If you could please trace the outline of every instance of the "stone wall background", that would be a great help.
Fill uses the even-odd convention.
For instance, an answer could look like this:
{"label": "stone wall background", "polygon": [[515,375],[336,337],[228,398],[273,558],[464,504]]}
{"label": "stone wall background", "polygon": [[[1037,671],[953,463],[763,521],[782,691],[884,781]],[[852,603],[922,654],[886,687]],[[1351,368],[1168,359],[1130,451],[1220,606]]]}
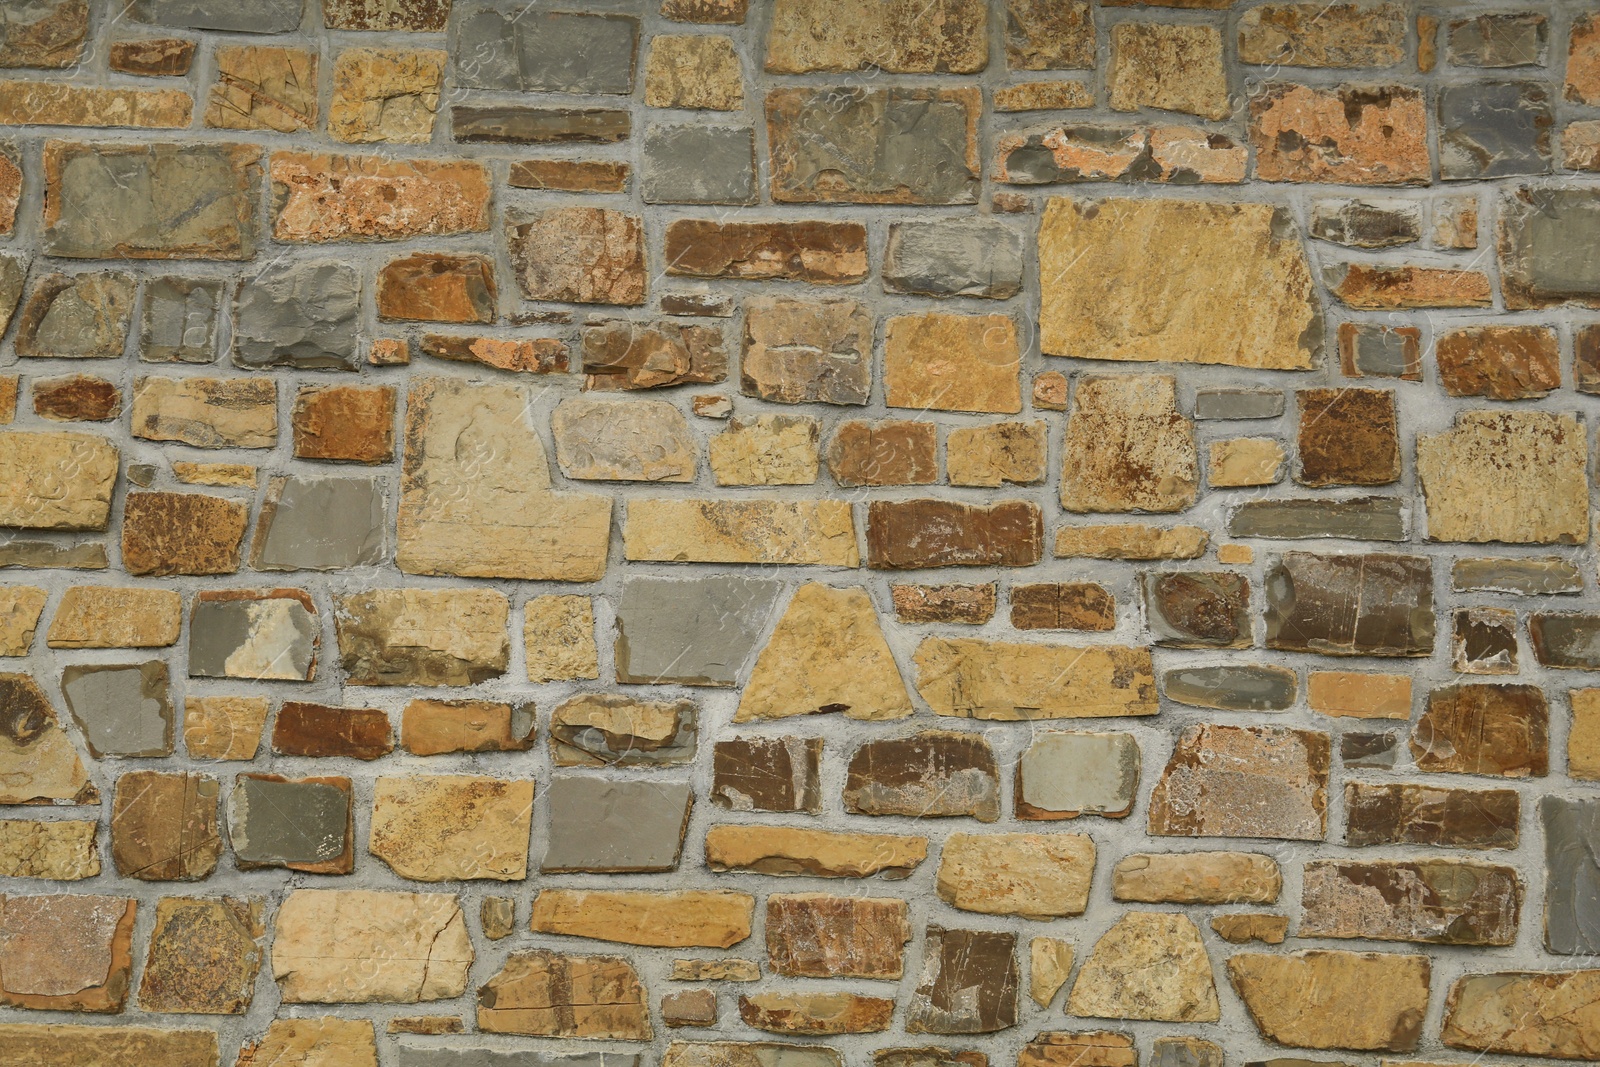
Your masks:
{"label": "stone wall background", "polygon": [[[0,192],[15,203],[0,281],[13,418],[0,436],[7,706],[1,835],[0,1061],[24,1063],[161,1063],[520,1064],[595,1053],[641,1063],[770,1065],[775,1041],[808,1067],[915,1046],[1008,1062],[1127,1063],[1187,1064],[1270,1060],[1484,1062],[1600,1055],[1593,1008],[1595,702],[1590,417],[1600,376],[1593,172],[1600,167],[1600,29],[1588,4],[1158,4],[683,0],[518,6],[442,0],[135,1],[35,0],[0,11],[0,118],[8,129]],[[901,978],[774,974],[768,896],[794,893],[907,902]],[[241,868],[243,774],[349,779],[348,874]],[[529,931],[534,896],[567,889],[748,894],[751,934],[719,949],[716,911],[690,901],[685,948]],[[1140,771],[1124,818],[1018,819],[1017,761],[1061,731],[1132,737]],[[996,774],[939,775],[891,747],[876,777],[998,809],[996,821],[847,813],[847,764],[863,745],[939,730],[987,744]],[[580,693],[625,696],[616,718],[645,735],[681,713],[637,703],[691,701],[698,719],[692,758],[662,766],[556,767],[550,719]],[[611,783],[617,849],[659,846],[652,818],[692,787],[681,856],[656,873],[540,872],[555,835],[592,843],[599,802],[552,814],[555,778]],[[1015,1020],[1004,1027],[1005,968],[954,982],[982,991],[981,1032],[920,1033],[930,927],[1014,936]],[[821,738],[817,814],[732,810],[714,803],[718,742]],[[768,826],[926,839],[926,857],[902,880],[709,870],[706,833],[727,825],[770,864],[848,865],[818,839],[783,839]],[[1281,892],[1260,896],[1259,860],[1221,867],[1212,901],[1187,900],[1170,878],[1146,902],[1116,899],[1112,870],[1128,855],[1249,852],[1281,871]],[[1352,783],[1463,791],[1435,839],[1352,844]],[[717,340],[727,368],[621,392],[587,376],[614,325],[657,370],[683,327]],[[484,736],[495,714],[538,731],[495,752],[414,755],[403,741],[408,704],[469,698]],[[159,362],[158,278],[217,281],[222,295],[210,362]],[[936,428],[936,475],[922,484],[841,485],[828,451],[893,484],[915,463],[853,445],[845,423],[893,419]],[[1294,572],[1299,629],[1356,655],[1273,646],[1293,555],[1404,554],[1429,565],[1386,588],[1394,567]],[[838,1012],[851,1030],[882,1006],[805,999],[824,992],[895,1000],[887,1030],[810,1036],[741,1020],[741,996],[792,996],[795,1018]],[[852,301],[865,335],[825,338],[850,356],[813,373],[803,310],[771,316],[764,301]],[[68,702],[76,668],[158,662],[169,674],[170,752],[158,717],[129,676]],[[621,684],[615,637],[625,625],[640,663],[709,662],[739,685]],[[1460,609],[1490,609],[1474,625],[1511,628],[1515,670],[1458,664],[1451,643]],[[980,622],[897,615],[893,586],[951,586],[996,605]],[[161,145],[259,147],[261,158],[143,184]],[[1265,485],[1219,485],[1219,444],[1241,438],[1275,441],[1284,457]],[[1229,767],[1163,816],[1151,793],[1186,789],[1170,759],[1206,723],[1205,759]],[[1377,350],[1415,330],[1414,380],[1341,360],[1341,330]],[[558,1004],[603,983],[604,1012],[543,1012],[541,980],[498,991],[529,959],[554,970]],[[1494,413],[1475,450],[1457,441],[1425,487],[1418,450],[1474,410]],[[326,448],[374,463],[314,459],[295,444],[300,390],[323,393]],[[1038,237],[1056,200],[1104,203],[1105,236]],[[1065,941],[1074,958],[1063,988],[1038,1005],[1032,939]],[[927,658],[942,638],[953,645],[963,715],[937,715]],[[672,979],[673,960],[738,958],[761,966],[759,983]],[[1282,943],[1229,943],[1211,921],[1264,913],[1288,920]],[[1232,388],[1281,397],[1281,414],[1247,420],[1203,417]],[[891,283],[891,233],[911,244],[924,225],[926,285]],[[141,380],[270,382],[202,404]],[[915,842],[841,836],[824,842],[869,867]],[[1316,862],[1436,865],[1365,869],[1304,900]],[[346,90],[336,73],[356,48],[402,53]],[[1286,670],[1295,676],[1286,708],[1228,707]],[[751,438],[737,453],[752,485],[719,482],[732,412]],[[754,255],[737,224],[815,222]],[[716,1022],[676,1028],[678,995],[713,990]],[[937,889],[955,837],[970,866],[959,908]],[[449,591],[398,620],[373,590]],[[1099,756],[1062,759],[1050,779],[1081,796]],[[305,826],[329,794],[299,786],[280,825]],[[200,920],[157,934],[159,906],[201,897]],[[640,908],[592,898],[577,910],[610,931]],[[752,605],[700,602],[744,578],[771,583]],[[186,73],[138,74],[183,57],[177,44],[134,55],[127,41],[192,41]],[[1102,376],[1131,376],[1096,421],[1082,406]],[[424,257],[380,312],[380,274],[407,256]],[[919,315],[928,339],[901,359],[889,323]],[[504,109],[480,122],[520,141],[462,140],[470,107]],[[470,161],[455,186],[427,182],[411,161]],[[1525,970],[1557,976],[1533,993],[1471,977]],[[527,1013],[512,1023],[477,1016],[490,985]],[[493,779],[414,798],[407,783],[441,774]],[[1018,627],[1030,595],[1078,626]],[[689,612],[749,631],[682,641]],[[1232,330],[1256,331],[1213,364],[1186,361]],[[1183,699],[1172,672],[1236,667]],[[427,335],[486,340],[456,359],[430,355]],[[1254,1019],[1229,967],[1264,969]],[[514,902],[510,936],[486,935],[489,899]],[[560,163],[624,163],[625,190]],[[532,159],[577,191],[518,187]],[[1346,670],[1363,675],[1331,704],[1312,678]],[[1463,559],[1495,560],[1479,589],[1452,579]],[[707,221],[682,258],[667,248],[681,220]],[[349,946],[337,966],[299,958],[292,946]],[[763,372],[746,338],[760,328],[782,355]],[[1202,576],[1150,599],[1142,583],[1171,572]],[[846,970],[872,953],[863,942],[820,953]],[[1041,319],[1094,340],[1055,352]],[[218,591],[303,590],[253,602],[204,600]],[[1314,389],[1345,390],[1326,414],[1301,414]],[[278,477],[313,502],[265,507]],[[207,715],[251,757],[223,760]],[[1008,657],[1017,682],[977,676],[989,657]],[[1304,537],[1254,536],[1243,523],[1272,519]],[[1009,446],[958,432],[1018,424]],[[1096,359],[1148,343],[1162,362]],[[853,920],[857,935],[895,927],[880,910]],[[127,149],[123,171],[70,168]],[[290,306],[257,313],[289,271]],[[1349,507],[1279,519],[1293,500]],[[888,100],[903,110],[878,122],[851,109]],[[787,194],[805,167],[843,174]],[[871,654],[876,626],[905,686]],[[797,653],[757,662],[776,630]],[[952,485],[964,457],[992,484]],[[1267,204],[1276,214],[1214,212],[1199,205]],[[954,759],[972,747],[942,736],[925,747]],[[694,50],[670,78],[656,60],[677,48]],[[974,960],[1003,961],[1005,945],[978,939]],[[1108,546],[1074,553],[1062,530]],[[1039,34],[1007,51],[1009,26]]]}

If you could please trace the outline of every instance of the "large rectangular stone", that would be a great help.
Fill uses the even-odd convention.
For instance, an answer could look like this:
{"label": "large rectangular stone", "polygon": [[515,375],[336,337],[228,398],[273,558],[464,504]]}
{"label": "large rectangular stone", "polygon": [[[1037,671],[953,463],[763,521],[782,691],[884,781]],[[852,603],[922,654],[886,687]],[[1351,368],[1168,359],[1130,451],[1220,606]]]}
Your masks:
{"label": "large rectangular stone", "polygon": [[1010,643],[983,640],[929,637],[920,644],[915,655],[918,691],[938,715],[1005,721],[1157,714],[1159,702],[1149,649],[1112,645],[1080,646]]}
{"label": "large rectangular stone", "polygon": [[145,90],[126,88],[101,88],[53,82],[0,81],[0,125],[29,125],[182,129],[191,123],[192,99],[188,93],[178,90]]}
{"label": "large rectangular stone", "polygon": [[680,891],[543,889],[534,897],[530,922],[531,931],[653,947],[704,947],[727,948],[749,937],[755,898],[743,893],[721,890],[684,890]]}
{"label": "large rectangular stone", "polygon": [[1267,648],[1335,655],[1426,656],[1433,652],[1435,624],[1432,593],[1432,565],[1428,557],[1374,554],[1322,555],[1286,552],[1268,568],[1266,579],[1267,601]]}
{"label": "large rectangular stone", "polygon": [[1345,789],[1346,844],[1352,847],[1379,845],[1413,845],[1481,849],[1514,849],[1519,841],[1520,798],[1516,790],[1447,788],[1423,784],[1347,782]]}
{"label": "large rectangular stone", "polygon": [[866,226],[859,222],[811,221],[779,221],[751,222],[716,219],[683,219],[670,222],[666,229],[664,250],[667,274],[695,277],[759,280],[792,280],[823,284],[845,284],[862,280],[868,271]]}
{"label": "large rectangular stone", "polygon": [[491,182],[487,166],[472,160],[399,159],[375,155],[341,155],[300,151],[277,151],[271,157],[273,236],[281,242],[318,242],[348,240],[389,240],[488,231]]}
{"label": "large rectangular stone", "polygon": [[875,569],[911,569],[942,566],[1030,566],[1041,560],[1043,552],[1043,519],[1038,505],[1027,501],[1001,501],[985,507],[943,500],[909,500],[905,501],[873,501],[869,504],[867,533],[868,566]]}
{"label": "large rectangular stone", "polygon": [[93,435],[67,432],[37,433],[0,431],[0,527],[72,530],[106,530],[119,466],[119,451],[108,439]]}
{"label": "large rectangular stone", "polygon": [[0,1061],[11,1067],[127,1067],[144,1064],[166,1067],[217,1067],[219,1060],[218,1034],[212,1029],[163,1029],[152,1027],[10,1023],[0,1025]]}
{"label": "large rectangular stone", "polygon": [[453,49],[456,85],[469,88],[511,91],[618,95],[632,92],[639,26],[638,18],[619,15],[500,9],[479,5],[456,13],[456,38]]}
{"label": "large rectangular stone", "polygon": [[1400,497],[1367,497],[1346,500],[1308,499],[1267,499],[1246,501],[1233,509],[1228,520],[1228,530],[1231,536],[1282,539],[1348,538],[1353,540],[1399,542],[1407,540],[1407,507]]}
{"label": "large rectangular stone", "polygon": [[615,655],[619,683],[730,686],[736,684],[745,662],[764,633],[781,585],[776,581],[737,574],[724,574],[692,581],[636,575],[623,585],[617,608]]}
{"label": "large rectangular stone", "polygon": [[855,568],[860,562],[851,506],[847,500],[823,500],[635,498],[628,502],[623,534],[625,557],[631,561],[796,564]]}
{"label": "large rectangular stone", "polygon": [[1512,310],[1547,307],[1573,301],[1590,307],[1600,305],[1600,212],[1600,198],[1592,188],[1540,188],[1526,186],[1506,191],[1500,198],[1498,248],[1505,305]]}
{"label": "large rectangular stone", "polygon": [[1348,862],[1325,860],[1307,863],[1302,884],[1302,916],[1297,934],[1301,937],[1353,938],[1455,945],[1504,946],[1515,942],[1521,903],[1521,887],[1517,871],[1510,867],[1438,859],[1418,861]]}

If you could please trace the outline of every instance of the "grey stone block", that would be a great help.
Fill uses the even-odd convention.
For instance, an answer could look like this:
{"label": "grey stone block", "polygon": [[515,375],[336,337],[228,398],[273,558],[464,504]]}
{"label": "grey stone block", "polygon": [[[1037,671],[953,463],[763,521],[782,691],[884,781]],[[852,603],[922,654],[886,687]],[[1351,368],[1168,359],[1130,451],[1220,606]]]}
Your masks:
{"label": "grey stone block", "polygon": [[1600,799],[1548,795],[1540,798],[1539,811],[1545,839],[1545,883],[1544,940],[1549,952],[1564,955],[1588,955],[1600,953],[1600,867],[1594,858],[1600,853]]}
{"label": "grey stone block", "polygon": [[229,836],[232,849],[240,862],[259,865],[306,864],[325,863],[339,858],[347,849],[351,799],[348,792],[328,783],[309,781],[278,781],[241,774],[232,793],[229,810]]}
{"label": "grey stone block", "polygon": [[1023,248],[1020,233],[997,221],[981,218],[966,218],[894,223],[890,229],[883,272],[885,291],[942,297],[965,296],[1007,299],[1021,291],[1023,279]]}
{"label": "grey stone block", "polygon": [[221,281],[164,277],[153,279],[146,284],[139,357],[146,362],[210,363],[216,359],[217,322],[222,300],[222,285]]}
{"label": "grey stone block", "polygon": [[593,776],[556,776],[544,794],[549,817],[549,845],[540,868],[545,872],[660,872],[677,868],[694,793],[689,782],[617,781]]}
{"label": "grey stone block", "polygon": [[304,0],[133,0],[129,13],[134,20],[154,25],[183,29],[269,34],[292,32],[300,27]]}
{"label": "grey stone block", "polygon": [[234,364],[251,369],[285,365],[301,369],[356,369],[360,305],[360,279],[354,268],[338,263],[301,263],[282,259],[263,268],[258,275],[241,281],[235,299]]}
{"label": "grey stone block", "polygon": [[459,26],[453,48],[456,85],[469,88],[621,95],[632,93],[639,31],[638,19],[618,15],[479,8],[461,12],[455,20]]}
{"label": "grey stone block", "polygon": [[92,755],[97,758],[169,756],[174,752],[174,713],[169,694],[167,665],[159,660],[133,665],[72,665],[63,669],[62,688],[69,711],[79,728]]}
{"label": "grey stone block", "polygon": [[1441,177],[1446,180],[1466,180],[1550,173],[1552,166],[1552,131],[1554,120],[1548,88],[1532,83],[1494,83],[1447,86],[1440,90],[1438,109]]}
{"label": "grey stone block", "polygon": [[225,600],[196,598],[189,633],[188,675],[192,677],[234,677],[309,680],[319,647],[320,629],[318,618],[293,596],[260,596]]}
{"label": "grey stone block", "polygon": [[694,203],[744,205],[756,203],[754,132],[749,128],[686,125],[650,127],[644,141],[643,196],[646,203]]}
{"label": "grey stone block", "polygon": [[1163,690],[1169,699],[1189,706],[1238,711],[1281,711],[1293,706],[1297,692],[1297,678],[1294,671],[1274,666],[1224,665],[1223,666],[1179,668],[1167,671],[1163,677]]}
{"label": "grey stone block", "polygon": [[273,479],[255,536],[251,565],[260,570],[335,570],[384,562],[386,524],[382,481],[368,477],[290,477]]}
{"label": "grey stone block", "polygon": [[618,681],[626,683],[733,686],[765,628],[781,585],[778,581],[728,575],[694,580],[642,577],[625,582],[617,610],[617,634],[615,646]]}

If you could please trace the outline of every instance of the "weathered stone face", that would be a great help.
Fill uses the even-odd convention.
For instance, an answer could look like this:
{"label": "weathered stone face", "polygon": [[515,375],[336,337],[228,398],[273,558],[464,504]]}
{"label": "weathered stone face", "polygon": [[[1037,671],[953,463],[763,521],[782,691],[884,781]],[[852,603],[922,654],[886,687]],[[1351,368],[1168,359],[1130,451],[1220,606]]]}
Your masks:
{"label": "weathered stone face", "polygon": [[[605,1038],[621,1040],[649,1040],[653,1035],[643,987],[633,966],[625,958],[602,956],[566,956],[542,950],[512,954],[503,969],[479,989],[477,1023],[484,1032],[567,1038]],[[570,996],[586,1010],[578,1011],[564,999]]]}
{"label": "weathered stone face", "polygon": [[819,770],[823,744],[821,739],[781,738],[738,738],[716,742],[713,755],[713,779],[711,799],[714,804],[737,811],[755,810],[817,814],[821,809]]}
{"label": "weathered stone face", "polygon": [[1508,945],[1515,941],[1521,902],[1521,887],[1514,869],[1452,860],[1410,862],[1346,863],[1322,860],[1307,865],[1302,886],[1302,936],[1475,945]]}
{"label": "weathered stone face", "polygon": [[214,1014],[244,1014],[249,1008],[261,963],[264,909],[263,901],[232,898],[210,899],[172,897],[161,899],[138,994],[140,1008],[145,1011]]}
{"label": "weathered stone face", "polygon": [[1250,138],[1256,150],[1256,177],[1262,181],[1321,182],[1390,185],[1427,183],[1431,172],[1427,134],[1428,119],[1424,93],[1419,89],[1397,85],[1347,85],[1324,89],[1289,83],[1275,83],[1250,100]]}
{"label": "weathered stone face", "polygon": [[376,780],[368,849],[404,878],[416,881],[449,881],[465,879],[519,880],[526,877],[534,791],[533,782],[469,776],[380,777]]}
{"label": "weathered stone face", "polygon": [[526,217],[509,218],[506,233],[514,273],[526,299],[596,304],[641,305],[644,301],[646,286],[642,229],[638,217],[603,208],[554,208]]}
{"label": "weathered stone face", "polygon": [[634,17],[553,12],[517,16],[478,4],[459,13],[459,41],[454,56],[457,83],[466,87],[506,91],[626,94],[632,91],[639,24]]}
{"label": "weathered stone face", "polygon": [[1470,789],[1417,784],[1388,785],[1351,782],[1346,784],[1345,803],[1347,822],[1346,841],[1350,846],[1408,844],[1477,849],[1515,848],[1519,839],[1520,794],[1510,789]]}
{"label": "weathered stone face", "polygon": [[1111,38],[1111,67],[1108,78],[1111,109],[1121,111],[1133,111],[1145,108],[1182,112],[1213,120],[1225,119],[1231,111],[1223,62],[1221,33],[1214,27],[1155,23],[1123,22],[1113,27]]}
{"label": "weathered stone face", "polygon": [[1267,570],[1267,647],[1339,655],[1424,656],[1432,652],[1434,637],[1431,564],[1426,558],[1394,555],[1316,555],[1309,553],[1285,553]]}
{"label": "weathered stone face", "polygon": [[927,731],[904,738],[871,741],[859,747],[850,760],[844,792],[845,810],[859,814],[921,817],[971,816],[985,822],[995,822],[1000,815],[998,770],[992,750],[980,735],[947,731]]}
{"label": "weathered stone face", "polygon": [[1042,557],[1042,517],[1038,506],[1029,501],[1005,501],[985,508],[940,500],[873,501],[869,504],[867,532],[868,566],[877,569],[910,569],[944,566],[990,566],[1027,567]]}
{"label": "weathered stone face", "polygon": [[942,847],[936,889],[941,899],[959,910],[998,915],[1020,915],[1027,918],[1044,919],[1082,914],[1086,910],[1095,857],[1094,841],[1082,834],[951,834]]}
{"label": "weathered stone face", "polygon": [[454,895],[301,889],[290,893],[278,909],[271,968],[285,1003],[411,1003],[461,996],[474,955],[459,905]]}
{"label": "weathered stone face", "polygon": [[1432,691],[1426,712],[1414,728],[1410,745],[1419,770],[1429,771],[1497,775],[1509,777],[1544,776],[1548,770],[1548,706],[1542,690],[1532,685],[1456,685]]}
{"label": "weathered stone face", "polygon": [[1308,3],[1269,3],[1246,9],[1241,16],[1238,37],[1240,62],[1259,65],[1320,68],[1385,67],[1399,63],[1406,55],[1406,9],[1399,3],[1338,3],[1324,6]]}
{"label": "weathered stone face", "polygon": [[491,590],[448,590],[388,589],[337,597],[336,619],[341,660],[351,685],[469,685],[504,673],[509,658],[508,603],[505,595]]}
{"label": "weathered stone face", "polygon": [[921,643],[915,656],[918,692],[939,715],[1006,721],[1061,718],[1094,718],[1118,715],[1154,715],[1159,707],[1149,649],[1109,645],[1084,647],[1037,644],[1015,644],[973,639],[928,638]]}
{"label": "weathered stone face", "polygon": [[1072,1014],[1097,1018],[1148,1019],[1191,1023],[1215,1021],[1221,1016],[1211,966],[1196,926],[1183,914],[1130,911],[1122,916],[1096,943],[1076,978],[1066,1005]]}
{"label": "weathered stone face", "polygon": [[1286,728],[1204,725],[1184,729],[1150,800],[1149,830],[1153,834],[1167,836],[1263,837],[1290,840],[1320,840],[1325,837],[1330,742],[1327,734]]}
{"label": "weathered stone face", "polygon": [[1313,487],[1341,485],[1383,485],[1397,481],[1401,472],[1397,406],[1393,391],[1372,389],[1302,389],[1296,393],[1299,416],[1296,482]]}
{"label": "weathered stone face", "polygon": [[1312,950],[1284,956],[1242,953],[1228,959],[1228,975],[1263,1035],[1279,1043],[1299,1048],[1411,1051],[1417,1047],[1428,1002],[1430,966],[1426,956]]}
{"label": "weathered stone face", "polygon": [[888,406],[922,409],[1015,413],[1021,409],[1019,369],[1020,357],[1014,320],[1004,315],[970,316],[933,314],[890,318],[887,324],[885,343],[885,393]]}
{"label": "weathered stone face", "polygon": [[1130,855],[1119,861],[1113,871],[1112,895],[1118,900],[1148,903],[1205,904],[1272,903],[1277,901],[1282,887],[1282,876],[1278,865],[1271,857],[1254,853],[1212,852],[1174,852]]}
{"label": "weathered stone face", "polygon": [[349,873],[353,868],[354,819],[351,781],[341,777],[319,777],[292,779],[266,774],[246,774],[237,776],[230,802],[228,828],[229,844],[241,869],[279,866],[311,873]]}
{"label": "weathered stone face", "polygon": [[[174,712],[170,697],[167,664],[158,660],[135,665],[75,665],[64,668],[60,685],[71,716],[80,729],[91,757],[100,758],[167,756],[174,751],[173,726]],[[30,719],[38,713],[30,698],[24,697]]]}
{"label": "weathered stone face", "polygon": [[133,899],[85,894],[27,896],[12,895],[0,898],[0,1003],[13,1008],[100,1013],[121,1013],[129,991],[132,967],[131,950],[136,903]]}
{"label": "weathered stone face", "polygon": [[1600,203],[1589,190],[1522,187],[1511,188],[1501,196],[1499,205],[1498,246],[1506,304],[1511,309],[1551,307],[1568,301],[1592,305],[1600,298],[1600,265],[1589,243],[1600,224]]}
{"label": "weathered stone face", "polygon": [[1509,82],[1451,86],[1441,90],[1438,106],[1441,176],[1446,179],[1473,179],[1548,173],[1551,169],[1552,149],[1550,131],[1554,124],[1549,92],[1545,87],[1530,83]]}

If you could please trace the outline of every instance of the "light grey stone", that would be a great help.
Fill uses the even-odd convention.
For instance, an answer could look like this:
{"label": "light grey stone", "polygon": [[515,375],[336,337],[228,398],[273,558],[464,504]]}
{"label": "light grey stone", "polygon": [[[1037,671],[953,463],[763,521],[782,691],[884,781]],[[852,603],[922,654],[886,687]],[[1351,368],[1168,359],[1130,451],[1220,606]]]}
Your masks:
{"label": "light grey stone", "polygon": [[25,304],[14,346],[19,356],[43,358],[121,358],[130,330],[137,287],[136,277],[128,273],[107,271],[69,275],[52,275],[39,280]]}
{"label": "light grey stone", "polygon": [[624,584],[617,610],[616,664],[619,683],[733,686],[764,631],[782,583],[732,574],[693,580],[647,577],[635,577]]}
{"label": "light grey stone", "polygon": [[70,713],[82,733],[91,754],[96,758],[169,756],[174,752],[174,713],[169,694],[167,665],[159,660],[131,665],[74,665],[64,668],[61,687]]}
{"label": "light grey stone", "polygon": [[1197,389],[1194,418],[1202,420],[1233,420],[1275,418],[1283,414],[1285,403],[1282,390],[1222,387]]}
{"label": "light grey stone", "polygon": [[249,368],[287,366],[302,369],[356,369],[361,287],[355,268],[339,263],[302,263],[291,260],[277,260],[241,282],[235,300],[234,364]]}
{"label": "light grey stone", "polygon": [[641,1067],[641,1055],[637,1053],[599,1052],[564,1054],[538,1049],[518,1049],[452,1045],[448,1047],[428,1047],[401,1043],[396,1045],[394,1067]]}
{"label": "light grey stone", "polygon": [[1246,502],[1235,508],[1229,518],[1228,531],[1233,537],[1256,537],[1286,539],[1346,538],[1373,541],[1399,542],[1407,539],[1405,505],[1399,497],[1368,497],[1343,501],[1316,499],[1259,500]]}
{"label": "light grey stone", "polygon": [[1351,345],[1352,368],[1362,376],[1387,377],[1402,377],[1409,373],[1420,374],[1420,355],[1417,350],[1418,342],[1415,329],[1407,330],[1376,323],[1356,323]]}
{"label": "light grey stone", "polygon": [[194,677],[224,677],[310,681],[320,642],[320,621],[297,597],[263,595],[234,599],[195,598],[189,634],[188,676]]}
{"label": "light grey stone", "polygon": [[693,203],[735,205],[756,204],[754,130],[748,127],[722,127],[698,125],[654,126],[647,131],[644,143],[642,192],[646,203]]}
{"label": "light grey stone", "polygon": [[1552,133],[1554,118],[1548,88],[1534,83],[1478,83],[1443,87],[1440,91],[1438,110],[1441,177],[1446,180],[1467,180],[1550,173],[1552,166]]}
{"label": "light grey stone", "polygon": [[1017,805],[1019,818],[1058,818],[1064,813],[1119,816],[1127,813],[1134,805],[1139,779],[1140,753],[1136,738],[1126,733],[1049,732],[1038,735],[1020,758],[1017,775]]}
{"label": "light grey stone", "polygon": [[133,0],[128,14],[135,20],[149,24],[181,29],[270,34],[292,32],[300,27],[304,0]]}
{"label": "light grey stone", "polygon": [[1545,839],[1545,945],[1550,952],[1563,955],[1589,955],[1600,953],[1600,865],[1595,861],[1600,852],[1600,799],[1547,795],[1540,798],[1539,811]]}
{"label": "light grey stone", "polygon": [[452,20],[458,27],[452,47],[456,85],[468,88],[620,95],[632,93],[639,26],[638,19],[622,15],[535,11],[524,8],[480,8],[464,10]]}
{"label": "light grey stone", "polygon": [[331,784],[312,781],[279,781],[248,775],[238,776],[229,805],[229,834],[231,846],[239,862],[256,865],[311,864],[325,863],[339,858],[349,846],[350,794]]}
{"label": "light grey stone", "polygon": [[386,524],[382,482],[372,477],[314,477],[288,476],[271,479],[252,548],[251,566],[259,570],[339,570],[350,567],[381,564],[386,559]]}
{"label": "light grey stone", "polygon": [[214,280],[203,280],[174,277],[161,277],[150,280],[145,287],[140,358],[148,362],[211,363],[216,357],[217,321],[222,299],[222,282]]}
{"label": "light grey stone", "polygon": [[1500,260],[1502,283],[1508,308],[1516,309],[1548,306],[1575,299],[1592,301],[1600,297],[1600,194],[1595,189],[1523,187],[1507,192],[1500,203]]}
{"label": "light grey stone", "polygon": [[1268,665],[1224,665],[1208,667],[1186,667],[1165,671],[1162,688],[1169,699],[1188,706],[1235,711],[1281,711],[1293,706],[1297,692],[1297,676],[1294,670]]}
{"label": "light grey stone", "polygon": [[987,218],[955,218],[898,223],[891,224],[883,271],[885,291],[941,297],[963,296],[1008,299],[1021,291],[1023,279],[1023,248],[1021,234],[1003,223]]}
{"label": "light grey stone", "polygon": [[591,776],[555,776],[545,792],[545,806],[549,813],[549,845],[541,865],[542,872],[656,872],[674,870],[678,864],[694,794],[689,782],[619,781]]}
{"label": "light grey stone", "polygon": [[561,400],[550,419],[558,464],[566,478],[585,480],[690,482],[696,474],[698,446],[682,412],[669,401],[635,399],[609,399],[581,396]]}

